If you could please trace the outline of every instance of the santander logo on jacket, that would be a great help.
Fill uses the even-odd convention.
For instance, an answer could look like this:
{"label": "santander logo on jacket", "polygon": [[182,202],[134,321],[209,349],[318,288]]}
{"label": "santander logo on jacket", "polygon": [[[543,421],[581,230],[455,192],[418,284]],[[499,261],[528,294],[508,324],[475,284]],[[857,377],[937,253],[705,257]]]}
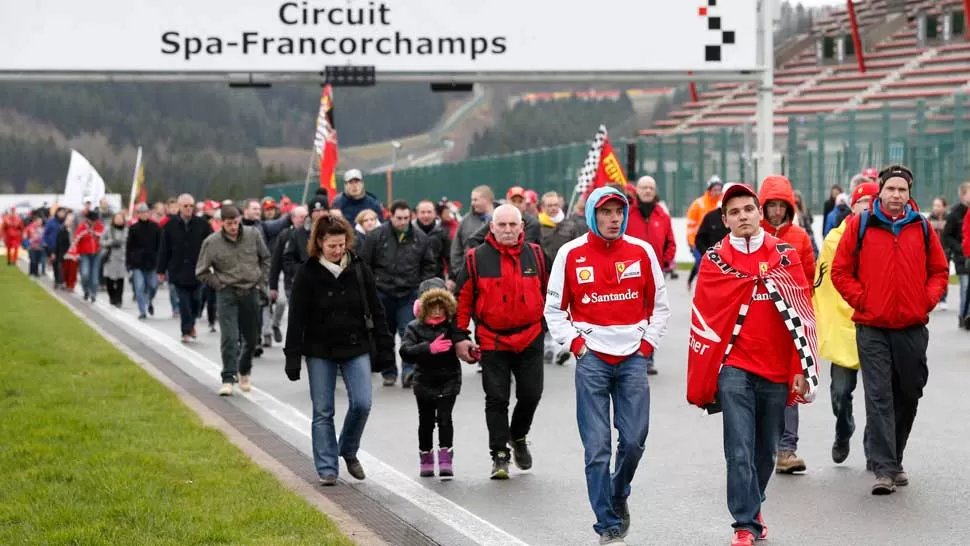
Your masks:
{"label": "santander logo on jacket", "polygon": [[[553,263],[545,302],[545,317],[550,333],[557,342],[569,345],[580,336],[588,348],[606,361],[615,363],[639,351],[648,356],[658,346],[665,332],[670,313],[662,270],[652,247],[644,241],[624,234],[614,240],[605,240],[599,233],[596,222],[595,204],[608,192],[621,193],[608,187],[595,190],[587,202],[586,217],[590,232],[563,245]],[[624,206],[625,218],[629,216],[629,205]],[[621,233],[625,233],[628,224],[624,221]]]}

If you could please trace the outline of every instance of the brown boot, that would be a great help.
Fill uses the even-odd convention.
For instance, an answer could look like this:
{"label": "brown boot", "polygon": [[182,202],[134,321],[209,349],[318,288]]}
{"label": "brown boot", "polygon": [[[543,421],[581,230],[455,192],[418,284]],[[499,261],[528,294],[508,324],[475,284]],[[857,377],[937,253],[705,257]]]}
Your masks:
{"label": "brown boot", "polygon": [[792,451],[779,451],[777,455],[776,464],[776,472],[783,474],[792,474],[796,472],[802,472],[806,471],[806,464],[804,460],[800,458]]}

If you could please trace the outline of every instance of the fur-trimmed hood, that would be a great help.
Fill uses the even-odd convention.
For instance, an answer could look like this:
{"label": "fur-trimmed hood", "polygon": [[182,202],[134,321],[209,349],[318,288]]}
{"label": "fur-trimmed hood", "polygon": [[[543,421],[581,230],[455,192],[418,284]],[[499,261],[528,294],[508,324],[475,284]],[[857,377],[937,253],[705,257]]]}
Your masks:
{"label": "fur-trimmed hood", "polygon": [[445,289],[435,288],[427,291],[422,294],[417,301],[418,305],[416,306],[415,315],[420,322],[424,323],[427,317],[426,309],[428,309],[435,305],[441,305],[445,308],[447,319],[453,319],[457,313],[457,302],[454,296]]}

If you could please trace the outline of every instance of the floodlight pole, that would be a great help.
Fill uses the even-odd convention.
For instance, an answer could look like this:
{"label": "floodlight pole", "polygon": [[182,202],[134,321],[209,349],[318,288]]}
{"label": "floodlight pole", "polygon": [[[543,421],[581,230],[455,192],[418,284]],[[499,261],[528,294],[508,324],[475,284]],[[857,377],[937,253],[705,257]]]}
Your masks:
{"label": "floodlight pole", "polygon": [[755,178],[749,182],[756,187],[760,187],[760,180],[774,172],[774,116],[773,87],[774,71],[773,12],[771,5],[773,0],[760,0],[760,47],[762,70],[758,95],[757,118],[757,158]]}

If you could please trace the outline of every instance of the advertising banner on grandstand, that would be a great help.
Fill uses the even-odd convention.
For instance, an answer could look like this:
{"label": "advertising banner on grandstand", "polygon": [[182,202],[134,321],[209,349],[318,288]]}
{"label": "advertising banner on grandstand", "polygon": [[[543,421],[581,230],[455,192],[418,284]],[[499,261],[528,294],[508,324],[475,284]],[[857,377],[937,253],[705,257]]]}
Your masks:
{"label": "advertising banner on grandstand", "polygon": [[23,2],[0,2],[0,72],[225,72],[320,72],[327,66],[374,66],[378,73],[472,73],[730,71],[757,69],[757,0],[529,0],[259,0],[255,1],[215,0],[31,0]]}

